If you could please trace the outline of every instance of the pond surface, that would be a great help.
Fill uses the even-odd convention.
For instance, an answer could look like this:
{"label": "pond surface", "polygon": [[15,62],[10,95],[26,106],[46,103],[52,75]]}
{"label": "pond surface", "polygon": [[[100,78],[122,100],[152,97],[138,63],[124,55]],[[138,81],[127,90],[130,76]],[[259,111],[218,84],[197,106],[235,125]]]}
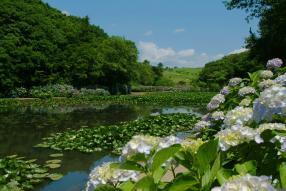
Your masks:
{"label": "pond surface", "polygon": [[[19,156],[24,156],[29,159],[37,158],[40,164],[47,160],[51,159],[48,155],[59,152],[48,149],[36,148],[32,147],[41,142],[41,139],[48,136],[52,133],[62,132],[71,129],[76,129],[90,127],[95,127],[99,125],[109,125],[132,120],[151,115],[157,115],[165,113],[192,113],[200,115],[201,110],[183,106],[177,107],[167,107],[139,105],[105,105],[107,106],[89,107],[75,107],[53,108],[21,108],[11,111],[0,112],[0,157],[16,154]],[[98,152],[90,154],[86,154],[78,152],[64,152],[62,159],[62,167],[54,171],[64,174],[63,178],[57,181],[44,183],[34,190],[41,191],[78,191],[83,190],[88,179],[89,172],[96,166],[104,162],[109,161],[116,160],[117,156],[112,156],[104,152]]]}

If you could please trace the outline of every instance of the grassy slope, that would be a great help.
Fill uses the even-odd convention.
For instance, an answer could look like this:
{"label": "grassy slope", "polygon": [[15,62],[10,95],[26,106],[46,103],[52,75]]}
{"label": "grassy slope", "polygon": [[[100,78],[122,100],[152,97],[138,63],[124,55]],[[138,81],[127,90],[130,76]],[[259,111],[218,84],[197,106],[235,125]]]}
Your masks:
{"label": "grassy slope", "polygon": [[199,75],[200,71],[201,73],[202,68],[173,68],[175,69],[170,69],[164,70],[163,76],[171,80],[177,85],[179,85],[180,80],[181,81],[186,83],[186,85],[190,85],[190,82],[194,80],[198,79]]}

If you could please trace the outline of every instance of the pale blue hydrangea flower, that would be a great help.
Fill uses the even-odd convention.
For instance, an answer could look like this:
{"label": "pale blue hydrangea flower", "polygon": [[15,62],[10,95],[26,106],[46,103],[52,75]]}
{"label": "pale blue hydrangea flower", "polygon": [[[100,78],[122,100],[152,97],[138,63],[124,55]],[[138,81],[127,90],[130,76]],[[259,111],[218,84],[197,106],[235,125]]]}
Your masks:
{"label": "pale blue hydrangea flower", "polygon": [[213,97],[207,106],[207,109],[211,111],[212,110],[217,109],[220,105],[221,104],[225,102],[225,98],[224,95],[220,94],[217,94],[217,95]]}
{"label": "pale blue hydrangea flower", "polygon": [[115,186],[119,183],[122,182],[129,181],[127,180],[137,181],[139,177],[140,173],[130,170],[126,170],[116,169],[112,167],[112,163],[104,163],[104,164],[93,169],[89,176],[89,180],[86,187],[86,191],[93,191],[97,186],[102,185],[109,184]]}
{"label": "pale blue hydrangea flower", "polygon": [[220,92],[220,94],[224,95],[228,95],[230,92],[230,88],[227,86],[226,86],[222,88]]}
{"label": "pale blue hydrangea flower", "polygon": [[221,150],[224,151],[228,150],[230,148],[246,142],[254,141],[259,144],[263,142],[263,140],[260,136],[260,135],[256,130],[245,126],[238,125],[234,125],[230,127],[232,128],[228,128],[220,131],[214,136],[219,139],[219,145]]}
{"label": "pale blue hydrangea flower", "polygon": [[228,86],[233,87],[240,84],[242,81],[242,79],[240,78],[233,78],[229,80],[229,82]]}
{"label": "pale blue hydrangea flower", "polygon": [[203,129],[211,126],[211,123],[208,121],[200,121],[196,123],[193,128],[194,131],[201,131]]}
{"label": "pale blue hydrangea flower", "polygon": [[273,80],[267,79],[269,80],[264,80],[260,82],[259,81],[258,87],[261,89],[259,90],[263,90],[272,86],[276,84],[277,83]]}
{"label": "pale blue hydrangea flower", "polygon": [[274,78],[274,82],[283,86],[286,86],[286,73],[285,74],[278,76],[275,80]]}
{"label": "pale blue hydrangea flower", "polygon": [[283,65],[283,61],[282,60],[278,58],[273,58],[275,59],[268,60],[266,67],[269,69],[272,69],[279,68]]}
{"label": "pale blue hydrangea flower", "polygon": [[215,121],[224,120],[225,116],[223,111],[216,111],[212,113],[211,118],[211,119]]}
{"label": "pale blue hydrangea flower", "polygon": [[273,77],[273,72],[269,70],[262,70],[264,71],[260,71],[260,78],[265,79],[269,79]]}
{"label": "pale blue hydrangea flower", "polygon": [[276,191],[276,190],[271,184],[271,178],[266,176],[257,176],[245,175],[247,176],[238,177],[231,179],[220,187],[216,187],[211,190],[212,191]]}
{"label": "pale blue hydrangea flower", "polygon": [[122,151],[122,154],[120,158],[122,160],[124,160],[134,155],[139,153],[143,154],[148,155],[150,154],[153,148],[159,144],[160,138],[156,137],[148,136],[139,135],[141,136],[134,136],[124,147]]}
{"label": "pale blue hydrangea flower", "polygon": [[176,144],[180,144],[183,140],[177,137],[173,136],[167,136],[169,137],[162,138],[159,143],[158,146],[157,150],[158,149],[159,150],[170,147],[171,146]]}
{"label": "pale blue hydrangea flower", "polygon": [[238,93],[238,95],[242,97],[250,94],[255,94],[256,92],[255,88],[248,86],[241,88]]}
{"label": "pale blue hydrangea flower", "polygon": [[245,107],[238,106],[232,110],[228,111],[226,115],[224,120],[224,124],[226,127],[230,127],[234,125],[245,125],[251,122],[252,120],[253,115],[253,111],[252,108],[248,107],[245,108]]}
{"label": "pale blue hydrangea flower", "polygon": [[263,120],[270,121],[271,121],[274,114],[279,115],[286,116],[286,88],[282,86],[278,85],[274,85],[269,88],[265,89],[262,93],[261,91],[260,97],[255,100],[253,104],[253,108],[254,112],[253,117],[256,122],[259,122]]}

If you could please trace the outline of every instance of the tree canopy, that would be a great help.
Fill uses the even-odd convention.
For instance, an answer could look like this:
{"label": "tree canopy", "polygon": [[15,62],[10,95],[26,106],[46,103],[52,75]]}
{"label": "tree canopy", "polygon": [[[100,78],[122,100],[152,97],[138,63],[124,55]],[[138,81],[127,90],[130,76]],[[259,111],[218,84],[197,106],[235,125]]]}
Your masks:
{"label": "tree canopy", "polygon": [[[68,84],[78,87],[94,86],[97,85],[105,86],[110,88],[119,84],[129,84],[133,81],[139,80],[137,69],[148,70],[147,72],[151,79],[140,79],[143,84],[153,85],[156,75],[152,69],[150,63],[144,66],[137,62],[138,56],[138,51],[134,43],[121,37],[109,37],[100,27],[90,24],[88,17],[81,18],[74,16],[69,16],[39,0],[0,0],[0,94],[6,94],[11,90],[17,87],[31,88],[33,86],[38,86],[57,83],[62,84]],[[147,73],[143,71],[143,75]]]}
{"label": "tree canopy", "polygon": [[250,56],[264,62],[274,57],[278,57],[283,59],[285,62],[286,56],[286,8],[286,0],[230,0],[225,2],[227,9],[242,9],[249,13],[248,18],[254,17],[258,17],[260,20],[259,25],[259,29],[258,34],[251,32],[250,38],[249,36],[246,41],[246,45],[250,50],[251,55]]}

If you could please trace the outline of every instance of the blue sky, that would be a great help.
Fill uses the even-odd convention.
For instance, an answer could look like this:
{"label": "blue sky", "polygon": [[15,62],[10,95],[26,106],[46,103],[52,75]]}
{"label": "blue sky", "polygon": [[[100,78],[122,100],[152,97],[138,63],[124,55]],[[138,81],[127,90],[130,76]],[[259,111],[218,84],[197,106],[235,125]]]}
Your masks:
{"label": "blue sky", "polygon": [[99,26],[105,30],[109,35],[115,35],[122,36],[135,42],[140,52],[140,60],[147,59],[155,63],[162,62],[166,65],[170,66],[187,67],[195,67],[202,66],[207,62],[217,59],[232,52],[238,52],[243,51],[244,39],[249,33],[251,27],[253,31],[257,31],[257,21],[255,20],[248,23],[244,20],[246,15],[242,10],[226,10],[221,0],[43,0],[51,6],[75,16],[89,16],[91,23]]}

